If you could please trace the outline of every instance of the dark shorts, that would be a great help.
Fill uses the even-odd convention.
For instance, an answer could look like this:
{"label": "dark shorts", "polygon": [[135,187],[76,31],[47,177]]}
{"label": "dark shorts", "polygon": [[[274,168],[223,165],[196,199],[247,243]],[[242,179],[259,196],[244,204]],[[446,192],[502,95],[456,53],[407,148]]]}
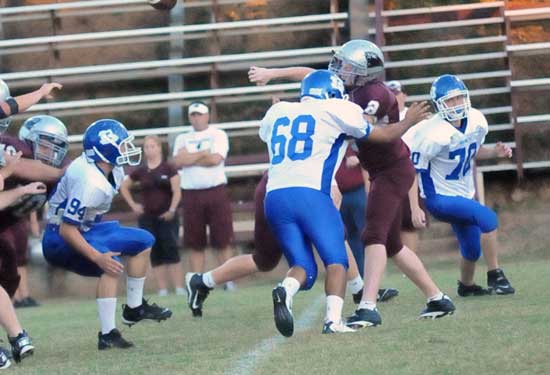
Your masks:
{"label": "dark shorts", "polygon": [[392,257],[402,249],[403,245],[400,238],[402,218],[402,206],[405,202],[409,190],[414,180],[415,174],[415,170],[409,158],[397,161],[392,167],[378,173],[371,181],[370,190],[368,194],[368,198],[366,216],[366,227],[362,234],[362,239],[365,246],[378,244],[385,246],[388,257]]}
{"label": "dark shorts", "polygon": [[[401,230],[407,232],[416,232],[418,229],[413,226],[411,213],[410,206],[410,202],[408,194],[402,206],[402,219]],[[426,207],[425,200],[419,196],[418,201],[420,208],[424,211],[426,218],[426,226],[430,225],[429,224],[429,214]]]}
{"label": "dark shorts", "polygon": [[[102,253],[106,253],[110,251],[120,253],[124,256],[135,256],[152,247],[155,243],[155,239],[152,234],[145,230],[137,228],[121,226],[117,221],[107,221],[94,224],[90,230],[81,233],[85,240],[98,251]],[[103,270],[95,263],[82,255],[65,242],[64,238],[59,233],[59,226],[48,224],[44,232],[42,243],[44,257],[52,265],[66,269],[82,276],[93,277],[99,277],[103,274]],[[120,258],[117,256],[112,258],[120,261]]]}
{"label": "dark shorts", "polygon": [[282,256],[282,251],[275,237],[269,227],[265,215],[264,206],[264,202],[266,194],[267,177],[267,173],[265,173],[256,188],[254,197],[255,205],[254,243],[254,250],[252,254],[255,263],[260,271],[265,272],[273,270],[278,264]]}
{"label": "dark shorts", "polygon": [[28,245],[28,240],[30,232],[30,224],[28,218],[23,218],[11,225],[0,233],[0,247],[12,247],[15,251],[17,267],[23,267],[27,265],[29,260]]}
{"label": "dark shorts", "polygon": [[3,230],[0,234],[0,284],[6,291],[10,297],[13,297],[19,285],[20,277],[18,273],[17,254],[14,235],[13,226],[10,227]]}
{"label": "dark shorts", "polygon": [[201,251],[205,249],[207,245],[206,227],[209,226],[210,232],[210,243],[213,248],[218,249],[224,249],[231,245],[234,235],[231,209],[225,186],[226,185],[220,185],[212,188],[197,190],[183,190],[182,193],[184,237],[184,247]]}
{"label": "dark shorts", "polygon": [[141,216],[138,220],[139,227],[148,231],[155,237],[156,241],[152,248],[151,255],[150,253],[151,264],[153,267],[162,265],[179,263],[181,259],[179,254],[177,241],[178,237],[179,221],[177,217],[170,221],[166,221],[155,217]]}

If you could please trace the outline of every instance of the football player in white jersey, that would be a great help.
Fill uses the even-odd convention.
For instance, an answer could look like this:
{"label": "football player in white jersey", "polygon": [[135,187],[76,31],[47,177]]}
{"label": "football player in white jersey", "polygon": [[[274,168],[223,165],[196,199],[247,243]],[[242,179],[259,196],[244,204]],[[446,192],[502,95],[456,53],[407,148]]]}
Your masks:
{"label": "football player in white jersey", "polygon": [[[437,78],[431,86],[431,98],[437,111],[436,115],[418,125],[405,139],[411,150],[411,158],[418,172],[421,195],[426,198],[426,206],[430,213],[438,219],[451,224],[459,242],[461,254],[461,275],[458,284],[458,295],[463,296],[482,295],[490,293],[503,294],[513,294],[515,291],[499,266],[497,256],[499,247],[497,239],[498,220],[496,212],[474,200],[475,190],[472,169],[475,158],[481,159],[512,156],[512,149],[500,142],[493,148],[482,147],[489,128],[485,117],[479,110],[471,108],[468,90],[462,81],[455,76],[446,74]],[[487,239],[483,254],[488,267],[487,278],[488,290],[474,283],[475,264],[481,254],[481,234]]]}
{"label": "football player in white jersey", "polygon": [[344,243],[344,229],[341,218],[330,197],[331,184],[345,151],[346,138],[352,137],[360,141],[387,142],[400,137],[407,129],[426,116],[426,106],[414,104],[409,111],[409,115],[401,122],[389,127],[374,127],[363,117],[364,111],[360,106],[345,100],[343,81],[334,74],[326,70],[317,70],[307,75],[302,82],[300,103],[280,102],[271,107],[262,120],[259,132],[261,138],[268,146],[270,162],[265,209],[266,217],[270,227],[277,239],[291,268],[282,283],[273,290],[275,324],[280,333],[287,337],[293,335],[292,297],[301,289],[307,290],[313,286],[317,273],[317,268],[312,249],[313,244],[325,265],[327,272],[325,287],[327,298],[327,307],[323,333],[350,332],[355,331],[343,324],[341,316],[345,291],[348,260]]}
{"label": "football player in white jersey", "polygon": [[64,268],[83,276],[99,278],[97,286],[97,303],[101,330],[98,335],[98,350],[114,347],[127,348],[134,346],[131,342],[125,340],[116,328],[115,323],[117,281],[124,268],[118,256],[127,256],[127,304],[123,306],[122,321],[130,326],[144,319],[160,321],[168,319],[172,314],[170,310],[148,303],[143,298],[143,289],[146,272],[149,266],[149,255],[155,239],[149,232],[136,228],[124,227],[114,221],[101,222],[102,215],[109,211],[112,200],[117,193],[124,176],[123,164],[138,165],[141,158],[141,150],[133,145],[133,136],[129,135],[124,125],[115,120],[105,119],[96,121],[88,127],[84,135],[83,143],[84,153],[70,164],[55,190],[49,201],[48,222],[43,239],[43,250],[46,260],[56,266]]}

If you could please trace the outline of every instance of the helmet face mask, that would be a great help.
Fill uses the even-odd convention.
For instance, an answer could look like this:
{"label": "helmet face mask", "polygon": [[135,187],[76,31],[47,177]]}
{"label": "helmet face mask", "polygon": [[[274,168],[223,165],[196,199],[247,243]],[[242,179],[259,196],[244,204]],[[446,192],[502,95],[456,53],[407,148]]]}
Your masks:
{"label": "helmet face mask", "polygon": [[[20,131],[20,138],[31,143],[33,147],[33,152],[34,158],[54,167],[59,167],[66,155],[69,147],[67,130],[64,124],[58,119],[52,116],[42,115],[32,117],[25,121]],[[27,132],[21,132],[24,128]]]}
{"label": "helmet face mask", "polygon": [[95,122],[89,126],[85,133],[83,142],[84,152],[89,161],[93,162],[97,162],[101,161],[116,166],[121,166],[127,164],[133,166],[139,165],[141,161],[141,157],[142,149],[133,145],[134,136],[129,134],[123,124],[115,120],[109,119],[103,119]]}
{"label": "helmet face mask", "polygon": [[431,98],[438,113],[446,120],[452,122],[461,120],[467,117],[471,106],[471,104],[468,90],[462,81],[455,76],[449,75],[443,75],[436,79],[432,85],[431,92]]}
{"label": "helmet face mask", "polygon": [[347,87],[357,87],[365,85],[368,82],[378,78],[384,72],[384,57],[380,48],[373,43],[365,40],[351,40],[343,45],[339,50],[335,52],[329,64],[329,70],[339,76],[344,82]]}

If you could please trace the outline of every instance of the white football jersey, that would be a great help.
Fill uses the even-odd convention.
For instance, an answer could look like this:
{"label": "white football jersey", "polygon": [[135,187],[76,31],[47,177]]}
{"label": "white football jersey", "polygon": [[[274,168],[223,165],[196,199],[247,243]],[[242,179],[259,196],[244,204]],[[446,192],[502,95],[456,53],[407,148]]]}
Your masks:
{"label": "white football jersey", "polygon": [[259,132],[261,139],[267,144],[270,158],[269,177],[266,191],[290,187],[307,187],[319,190],[329,194],[332,181],[345,152],[346,138],[351,137],[360,139],[368,137],[372,128],[363,116],[363,109],[354,103],[340,99],[332,99],[322,100],[309,98],[299,103],[279,102],[270,108],[262,120]]}
{"label": "white football jersey", "polygon": [[109,211],[113,198],[117,194],[124,177],[124,171],[122,167],[115,167],[112,172],[112,178],[110,182],[94,162],[89,162],[84,154],[72,162],[57,185],[55,190],[49,201],[48,223],[59,225],[63,221],[79,226],[81,231],[87,231],[95,223],[101,221],[102,215]]}
{"label": "white football jersey", "polygon": [[473,198],[475,191],[472,169],[476,154],[480,147],[484,143],[485,137],[488,132],[488,125],[485,116],[478,110],[471,108],[464,129],[458,129],[445,120],[438,114],[414,127],[414,131],[406,133],[403,139],[410,149],[412,162],[420,173],[419,184],[423,198],[435,194]]}

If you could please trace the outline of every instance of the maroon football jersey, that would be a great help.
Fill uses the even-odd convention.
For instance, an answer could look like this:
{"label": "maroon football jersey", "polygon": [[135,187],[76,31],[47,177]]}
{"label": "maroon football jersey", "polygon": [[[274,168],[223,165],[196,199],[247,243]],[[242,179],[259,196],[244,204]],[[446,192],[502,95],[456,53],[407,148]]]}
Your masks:
{"label": "maroon football jersey", "polygon": [[[33,152],[31,146],[26,142],[21,140],[14,136],[6,134],[2,134],[0,137],[0,151],[14,155],[21,150],[22,154],[22,157],[32,159],[33,157]],[[12,205],[0,211],[0,229],[7,227],[15,222],[16,222],[20,219],[13,216],[11,209]],[[14,176],[11,176],[5,180],[4,189],[7,190],[13,189],[21,184],[27,183],[30,181],[23,181]]]}
{"label": "maroon football jersey", "polygon": [[[350,94],[350,100],[362,107],[367,115],[377,117],[378,125],[383,124],[395,123],[399,121],[399,111],[397,101],[394,94],[387,88],[383,82],[377,80],[373,80],[364,85],[353,90]],[[363,167],[368,171],[371,177],[389,167],[402,158],[409,158],[409,151],[406,145],[400,138],[394,141],[387,143],[376,143],[368,142],[358,143],[359,153],[359,158]]]}
{"label": "maroon football jersey", "polygon": [[177,170],[169,163],[165,161],[154,169],[148,169],[146,163],[133,171],[130,175],[130,178],[135,181],[139,181],[141,185],[142,201],[144,212],[147,216],[157,217],[169,210],[172,197],[172,192],[170,179],[177,174]]}
{"label": "maroon football jersey", "polygon": [[350,156],[357,156],[357,152],[351,143],[347,148],[344,158],[335,176],[335,177],[339,190],[343,193],[356,190],[364,185],[364,181],[361,166],[359,165],[349,168],[346,165],[346,158]]}

